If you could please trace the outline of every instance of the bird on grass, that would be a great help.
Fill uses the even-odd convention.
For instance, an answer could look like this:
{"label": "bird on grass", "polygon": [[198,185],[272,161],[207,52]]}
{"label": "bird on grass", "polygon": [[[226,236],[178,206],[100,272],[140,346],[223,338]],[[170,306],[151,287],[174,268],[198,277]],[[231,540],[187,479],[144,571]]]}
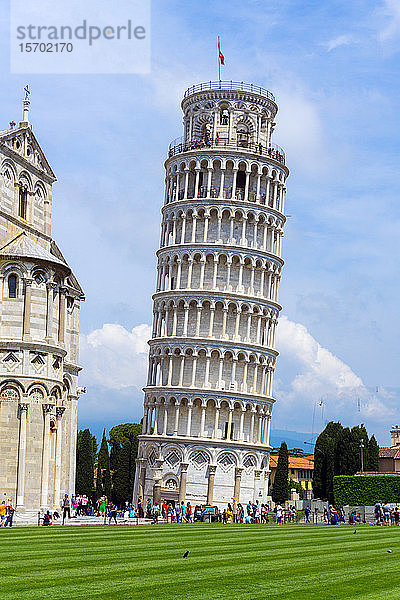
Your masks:
{"label": "bird on grass", "polygon": [[356,534],[357,532],[357,530],[354,530],[353,534]]}
{"label": "bird on grass", "polygon": [[387,550],[388,553],[393,553],[393,550],[389,550],[391,549]]}
{"label": "bird on grass", "polygon": [[187,558],[189,554],[189,550],[188,550],[184,553],[183,558]]}

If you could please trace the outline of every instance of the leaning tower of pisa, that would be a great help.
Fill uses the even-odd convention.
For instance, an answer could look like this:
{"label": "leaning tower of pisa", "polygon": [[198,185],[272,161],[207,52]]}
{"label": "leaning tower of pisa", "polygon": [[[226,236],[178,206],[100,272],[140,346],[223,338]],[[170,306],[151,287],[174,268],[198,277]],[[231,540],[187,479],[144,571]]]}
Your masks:
{"label": "leaning tower of pisa", "polygon": [[150,342],[148,382],[145,388],[143,430],[140,438],[134,492],[135,500],[139,497],[222,506],[229,502],[265,501],[268,493],[270,424],[273,402],[272,381],[276,358],[275,337],[279,311],[278,292],[282,265],[281,244],[285,220],[284,211],[285,182],[288,174],[284,152],[271,141],[277,107],[274,96],[265,89],[249,84],[219,81],[195,85],[186,91],[182,102],[184,135],[171,143],[165,165],[166,175],[156,291],[153,297],[154,315],[152,338]]}

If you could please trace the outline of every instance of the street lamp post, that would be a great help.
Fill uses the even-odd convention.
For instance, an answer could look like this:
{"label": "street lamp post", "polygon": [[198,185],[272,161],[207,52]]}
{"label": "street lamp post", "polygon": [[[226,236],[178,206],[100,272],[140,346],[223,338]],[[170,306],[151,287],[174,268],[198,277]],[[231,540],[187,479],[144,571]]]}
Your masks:
{"label": "street lamp post", "polygon": [[364,471],[364,455],[363,451],[364,449],[364,445],[363,441],[365,440],[361,440],[360,444],[361,456],[361,473],[365,472]]}

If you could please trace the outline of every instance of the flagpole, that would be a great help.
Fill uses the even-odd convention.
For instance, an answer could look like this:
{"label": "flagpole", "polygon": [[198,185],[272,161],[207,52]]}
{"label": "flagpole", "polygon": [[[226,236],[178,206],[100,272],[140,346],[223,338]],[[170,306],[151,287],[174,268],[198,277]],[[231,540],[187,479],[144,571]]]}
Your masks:
{"label": "flagpole", "polygon": [[221,87],[221,72],[220,74],[221,68],[220,70],[221,64],[219,52],[219,44],[220,40],[219,39],[219,35],[217,39],[218,57],[218,69],[219,83],[219,87]]}

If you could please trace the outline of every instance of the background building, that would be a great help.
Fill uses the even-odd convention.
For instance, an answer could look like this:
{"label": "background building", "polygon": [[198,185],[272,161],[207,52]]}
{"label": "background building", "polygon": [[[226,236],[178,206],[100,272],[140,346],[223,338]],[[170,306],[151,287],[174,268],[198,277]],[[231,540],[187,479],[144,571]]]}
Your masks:
{"label": "background building", "polygon": [[[312,491],[312,482],[314,467],[314,455],[296,456],[289,456],[289,478],[301,484],[305,491]],[[270,455],[270,484],[273,484],[277,467],[278,455]]]}
{"label": "background building", "polygon": [[33,132],[28,119],[29,99],[25,98],[23,120],[18,127],[11,121],[9,129],[0,132],[0,401],[0,498],[6,500],[10,498],[17,506],[19,512],[60,506],[61,495],[74,493],[78,388],[79,310],[83,292],[51,235],[52,185],[56,179]]}
{"label": "background building", "polygon": [[281,244],[283,234],[285,183],[288,172],[283,151],[271,142],[277,108],[273,94],[257,86],[230,82],[209,82],[188,88],[182,101],[184,136],[171,144],[165,165],[166,173],[165,200],[162,212],[161,243],[158,252],[158,274],[154,305],[153,337],[150,341],[149,372],[145,390],[143,433],[140,439],[134,495],[220,505],[232,501],[265,500],[268,492],[270,422],[273,402],[272,379],[276,359],[275,336],[279,310],[278,293],[282,265]]}
{"label": "background building", "polygon": [[391,447],[379,447],[379,471],[385,473],[400,473],[400,427],[396,425],[392,427],[390,434],[391,434]]}

